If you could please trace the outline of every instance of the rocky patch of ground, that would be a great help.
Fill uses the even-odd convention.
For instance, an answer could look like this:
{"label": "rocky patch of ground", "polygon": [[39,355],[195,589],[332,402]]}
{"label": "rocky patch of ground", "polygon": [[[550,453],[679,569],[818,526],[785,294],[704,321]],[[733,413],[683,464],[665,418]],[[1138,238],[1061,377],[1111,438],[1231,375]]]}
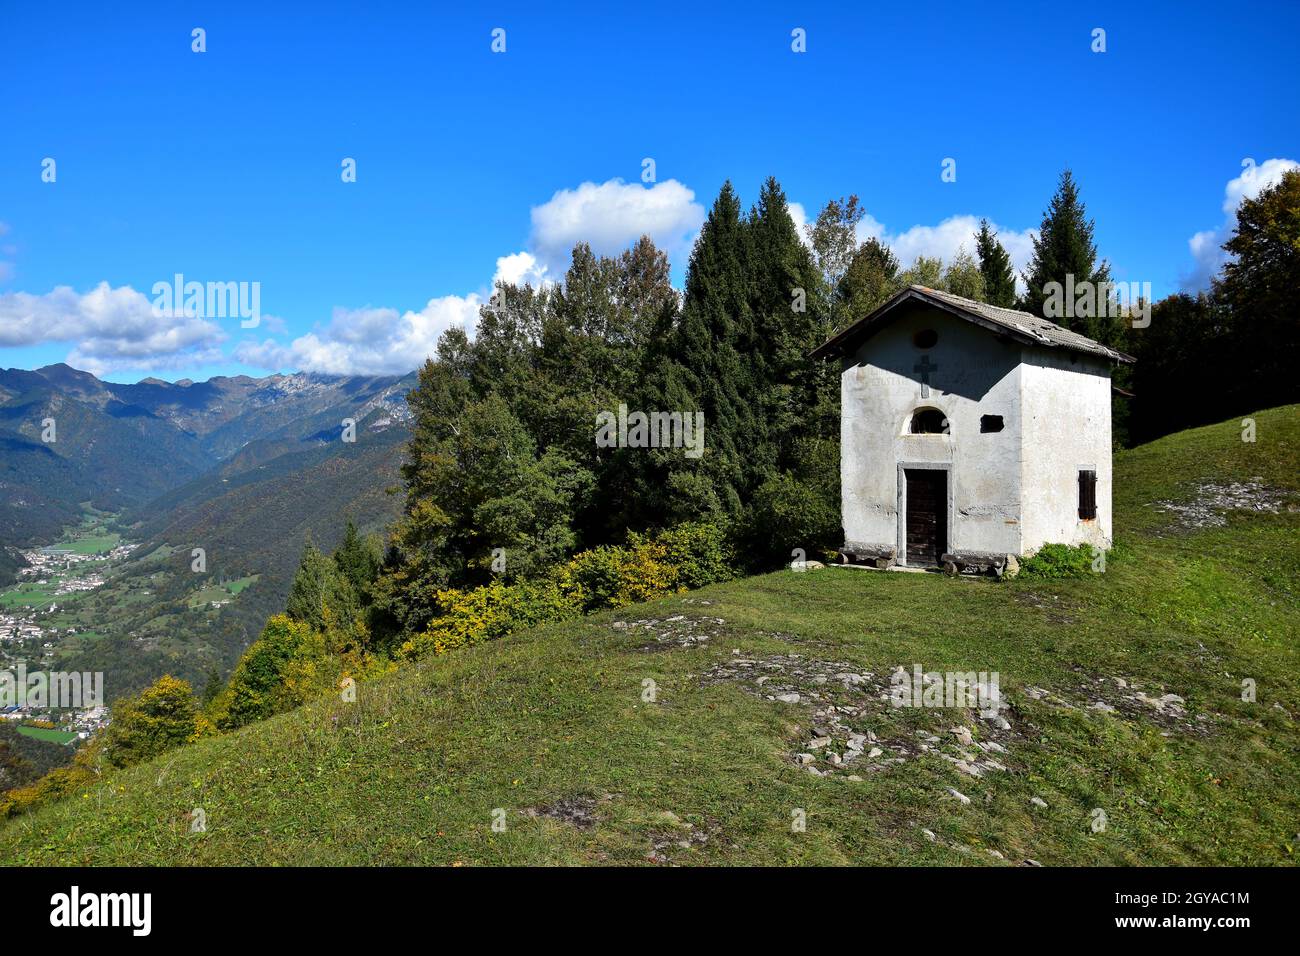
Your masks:
{"label": "rocky patch of ground", "polygon": [[1178,527],[1188,530],[1225,526],[1227,522],[1227,514],[1233,511],[1251,511],[1259,513],[1278,513],[1287,509],[1288,494],[1284,491],[1264,485],[1262,478],[1256,477],[1244,482],[1204,482],[1197,484],[1192,500],[1179,502],[1165,500],[1154,502],[1155,508],[1176,514]]}
{"label": "rocky patch of ground", "polygon": [[595,812],[599,804],[614,798],[612,795],[606,795],[600,800],[587,796],[575,796],[563,798],[550,804],[525,808],[519,811],[521,815],[533,818],[550,818],[573,826],[579,829],[588,829],[594,826],[597,821]]}
{"label": "rocky patch of ground", "polygon": [[[663,865],[675,865],[675,857],[678,851],[687,851],[698,850],[719,839],[721,834],[720,827],[711,822],[698,826],[682,820],[675,814],[669,811],[658,814],[657,822],[670,829],[654,831],[651,835],[651,846],[646,858],[651,862]],[[732,849],[739,849],[733,844]]]}
{"label": "rocky patch of ground", "polygon": [[615,621],[611,626],[614,630],[637,632],[645,632],[652,640],[642,645],[637,650],[651,652],[699,646],[718,636],[726,622],[724,618],[696,617],[677,615],[663,619],[643,619],[632,621]]}
{"label": "rocky patch of ground", "polygon": [[711,668],[701,679],[704,686],[735,682],[748,692],[779,704],[811,704],[812,725],[807,741],[800,741],[789,759],[818,777],[841,776],[854,781],[928,753],[948,761],[963,774],[976,777],[1007,770],[1005,761],[1013,734],[1006,700],[980,711],[965,706],[927,710],[940,725],[931,729],[906,727],[898,718],[902,707],[896,707],[891,695],[894,686],[889,676],[867,671],[845,662],[817,660],[793,653],[752,659],[734,652],[732,658]]}
{"label": "rocky patch of ground", "polygon": [[1051,705],[1068,709],[1086,709],[1144,720],[1151,720],[1166,728],[1165,735],[1174,730],[1197,734],[1206,734],[1212,731],[1213,721],[1209,715],[1189,711],[1185,698],[1162,689],[1147,688],[1135,681],[1121,677],[1103,677],[1084,677],[1077,686],[1077,696],[1072,699],[1039,687],[1029,686],[1023,690],[1028,697]]}

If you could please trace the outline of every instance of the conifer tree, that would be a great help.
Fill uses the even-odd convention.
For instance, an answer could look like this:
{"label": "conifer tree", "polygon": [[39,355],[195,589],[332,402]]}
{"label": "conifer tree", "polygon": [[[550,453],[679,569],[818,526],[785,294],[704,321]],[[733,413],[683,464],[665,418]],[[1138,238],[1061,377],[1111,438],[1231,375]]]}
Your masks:
{"label": "conifer tree", "polygon": [[1016,302],[1015,277],[1008,253],[997,238],[997,233],[991,228],[987,219],[982,219],[976,239],[976,251],[984,286],[983,300],[992,305],[1014,309]]}
{"label": "conifer tree", "polygon": [[340,596],[339,579],[335,564],[317,549],[309,537],[304,546],[298,569],[293,580],[286,603],[286,613],[294,620],[303,622],[316,629],[322,629],[325,625],[328,606],[337,611]]}
{"label": "conifer tree", "polygon": [[697,408],[705,413],[706,441],[704,456],[694,464],[674,460],[673,470],[706,473],[725,512],[739,514],[743,481],[742,450],[748,448],[756,432],[755,411],[749,401],[755,391],[739,351],[754,342],[754,324],[750,308],[745,264],[748,257],[748,238],[738,196],[729,180],[724,184],[702,228],[688,267],[681,319],[675,330],[671,372],[665,369],[665,390],[692,395],[694,405],[681,408],[683,412]]}
{"label": "conifer tree", "polygon": [[807,355],[822,341],[821,326],[825,298],[821,276],[791,217],[786,197],[778,182],[772,177],[763,184],[758,203],[749,216],[750,255],[747,261],[755,337],[744,353],[750,364],[749,373],[756,390],[752,400],[761,411],[759,430],[747,461],[746,491],[752,490],[778,467],[788,466],[797,439],[822,432],[821,425],[814,419],[819,367]]}
{"label": "conifer tree", "polygon": [[349,585],[357,604],[367,604],[367,593],[378,572],[380,560],[375,550],[360,535],[353,521],[350,518],[347,522],[343,541],[332,556],[338,571]]}
{"label": "conifer tree", "polygon": [[1067,328],[1097,338],[1099,313],[1092,316],[1065,315],[1046,317],[1045,305],[1049,295],[1048,284],[1055,282],[1063,288],[1069,283],[1077,289],[1089,282],[1095,289],[1110,281],[1109,265],[1104,262],[1097,264],[1097,250],[1093,240],[1094,222],[1088,219],[1071,171],[1067,169],[1062,174],[1056,191],[1044,215],[1038,236],[1033,240],[1034,252],[1027,271],[1023,276],[1027,289],[1021,304],[1023,310],[1049,318]]}

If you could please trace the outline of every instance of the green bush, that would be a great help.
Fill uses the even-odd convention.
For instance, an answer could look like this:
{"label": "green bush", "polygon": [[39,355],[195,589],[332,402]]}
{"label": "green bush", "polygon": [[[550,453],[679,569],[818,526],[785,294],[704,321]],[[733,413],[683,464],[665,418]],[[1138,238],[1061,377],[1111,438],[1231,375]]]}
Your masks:
{"label": "green bush", "polygon": [[324,654],[324,639],[306,622],[281,614],[270,619],[258,640],[249,646],[236,666],[227,686],[215,699],[212,706],[212,722],[220,730],[231,730],[267,718],[301,703],[290,692],[286,682],[292,660]]}
{"label": "green bush", "polygon": [[617,608],[644,601],[673,590],[677,587],[677,570],[665,561],[666,548],[659,543],[633,535],[628,547],[603,546],[578,554],[558,571],[556,578],[561,590],[571,597],[584,613],[606,608]]}
{"label": "green bush", "polygon": [[653,540],[664,548],[663,561],[676,570],[676,583],[689,589],[695,589],[714,582],[728,580],[734,576],[731,562],[732,556],[726,533],[722,527],[715,523],[687,522],[661,533]]}
{"label": "green bush", "polygon": [[526,628],[572,616],[578,612],[577,603],[553,582],[507,584],[494,582],[488,585],[468,590],[445,589],[437,593],[438,615],[424,631],[414,636],[402,645],[401,654],[408,659],[417,659],[428,653],[441,654],[458,647],[495,639]]}
{"label": "green bush", "polygon": [[632,534],[626,547],[604,546],[581,552],[542,581],[508,584],[498,581],[472,590],[444,589],[437,593],[438,616],[403,644],[400,654],[407,659],[418,659],[428,653],[441,654],[455,648],[494,639],[540,624],[606,608],[620,608],[665,594],[729,578],[732,574],[723,530],[716,525],[701,523],[682,524],[653,538]]}
{"label": "green bush", "polygon": [[739,537],[747,558],[757,566],[787,563],[794,548],[801,548],[808,557],[824,550],[840,547],[842,541],[839,503],[830,499],[826,490],[789,474],[783,474],[767,480],[758,488],[744,517]]}
{"label": "green bush", "polygon": [[1020,578],[1041,579],[1085,578],[1094,574],[1093,563],[1099,553],[1090,545],[1070,546],[1062,544],[1045,544],[1031,558],[1021,559]]}
{"label": "green bush", "polygon": [[109,763],[120,768],[135,765],[188,742],[198,731],[198,707],[189,682],[165,675],[136,695],[118,700],[111,706],[111,721],[104,733],[104,751]]}

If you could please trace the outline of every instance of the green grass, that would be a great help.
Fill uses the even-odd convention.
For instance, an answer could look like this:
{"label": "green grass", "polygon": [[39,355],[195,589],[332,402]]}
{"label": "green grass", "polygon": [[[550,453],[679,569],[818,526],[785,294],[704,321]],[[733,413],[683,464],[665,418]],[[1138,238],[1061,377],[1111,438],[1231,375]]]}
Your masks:
{"label": "green grass", "polygon": [[115,532],[109,531],[102,518],[114,516],[89,513],[83,515],[82,525],[67,532],[61,540],[52,547],[87,555],[97,554],[110,551],[121,542],[121,536]]}
{"label": "green grass", "polygon": [[66,744],[77,739],[77,733],[52,729],[20,725],[15,728],[18,733],[37,739],[62,744]]}
{"label": "green grass", "polygon": [[[1117,545],[1103,574],[1081,580],[997,582],[838,569],[754,577],[465,649],[359,686],[355,704],[331,698],[117,774],[85,793],[0,825],[0,860],[43,864],[643,864],[649,857],[684,864],[964,864],[1257,865],[1294,863],[1300,817],[1299,661],[1300,513],[1233,514],[1225,527],[1189,532],[1152,502],[1188,497],[1197,480],[1254,477],[1295,494],[1300,473],[1300,408],[1258,413],[1256,445],[1243,444],[1238,421],[1183,433],[1116,457]],[[767,701],[734,683],[703,679],[714,665],[779,654],[847,664],[877,674],[919,663],[928,670],[998,670],[1013,729],[1003,771],[973,779],[933,753],[852,780],[813,777],[790,758],[807,747],[812,724],[808,706]],[[1026,689],[1037,686],[1083,706],[1094,696],[1116,700],[1115,677],[1185,698],[1191,718],[1170,723],[1138,707],[1110,713],[1035,700]],[[984,736],[984,724],[959,711],[880,708],[864,723],[883,741],[911,740],[918,729],[945,736],[959,723]],[[647,648],[648,631],[612,624],[678,616],[717,634],[701,646]],[[595,824],[586,827],[520,811],[578,804],[589,808]],[[190,833],[186,813],[202,807],[208,831]],[[1256,681],[1258,702],[1242,701],[1242,678]],[[1090,827],[1096,807],[1105,810],[1108,826],[1095,834]],[[657,684],[657,702],[641,700],[646,678]],[[806,831],[791,829],[796,810],[806,813]],[[951,786],[971,799],[966,806],[946,795]],[[505,832],[492,830],[497,809],[504,811]]]}
{"label": "green grass", "polygon": [[[42,584],[29,583],[19,585],[0,593],[0,607],[45,607],[52,603],[56,600],[55,592],[57,585],[53,583]],[[61,598],[75,598],[75,594],[57,596]]]}
{"label": "green grass", "polygon": [[189,607],[200,607],[214,601],[229,601],[232,597],[236,597],[258,579],[259,575],[255,574],[226,582],[222,584],[215,584],[202,588],[189,597],[188,601]]}

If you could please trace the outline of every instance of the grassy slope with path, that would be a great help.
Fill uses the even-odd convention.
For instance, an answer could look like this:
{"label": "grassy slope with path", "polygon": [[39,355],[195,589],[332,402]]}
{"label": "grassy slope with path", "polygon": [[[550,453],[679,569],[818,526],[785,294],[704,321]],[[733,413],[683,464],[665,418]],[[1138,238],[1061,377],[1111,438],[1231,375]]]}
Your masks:
{"label": "grassy slope with path", "polygon": [[[771,573],[531,632],[435,659],[358,688],[356,704],[327,700],[115,775],[89,792],[0,826],[0,861],[60,864],[558,864],[660,862],[731,864],[1005,864],[1031,859],[1046,864],[1269,864],[1294,862],[1300,819],[1300,733],[1292,716],[1299,696],[1300,513],[1231,514],[1224,527],[1187,531],[1153,501],[1189,499],[1197,482],[1254,479],[1295,496],[1300,469],[1300,406],[1258,413],[1256,444],[1242,443],[1239,421],[1186,432],[1116,456],[1115,494],[1119,545],[1104,574],[1084,580],[995,582],[846,570]],[[813,721],[808,705],[771,702],[733,682],[704,679],[711,668],[738,660],[794,654],[881,675],[916,662],[931,670],[997,670],[1011,709],[1004,770],[973,779],[931,750],[883,768],[819,779],[794,764],[793,754],[807,749]],[[951,727],[964,724],[986,739],[989,725],[961,712],[885,708],[832,682],[819,690],[871,710],[857,724],[890,745],[930,729],[953,755]],[[1133,684],[1152,697],[1173,692],[1186,700],[1187,716],[1173,720],[1131,700]],[[661,634],[684,628],[714,635],[700,646],[657,645],[644,621]],[[205,809],[208,832],[189,834],[185,813]],[[1241,679],[1257,681],[1258,703],[1241,701]],[[645,678],[657,681],[658,703],[640,700]],[[1091,830],[1094,807],[1107,813],[1104,832]],[[1095,698],[1117,704],[1114,714],[1087,708]],[[505,809],[506,832],[491,829],[495,808]],[[806,832],[792,832],[795,809],[806,811]],[[1052,692],[1048,701],[1031,698],[1030,686]],[[949,786],[971,798],[966,806],[947,794]]]}

